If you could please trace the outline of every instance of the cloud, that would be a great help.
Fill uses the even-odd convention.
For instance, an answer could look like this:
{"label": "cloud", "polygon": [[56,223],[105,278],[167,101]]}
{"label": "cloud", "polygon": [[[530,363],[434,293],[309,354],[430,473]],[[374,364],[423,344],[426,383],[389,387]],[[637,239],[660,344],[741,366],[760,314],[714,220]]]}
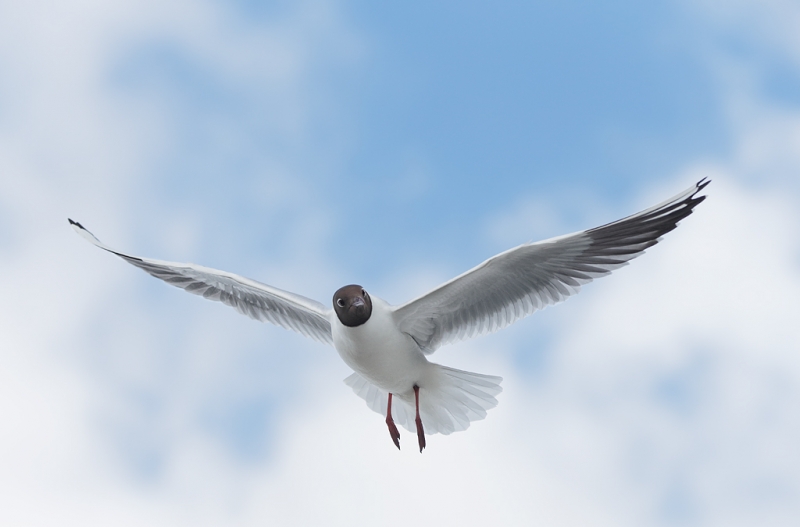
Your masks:
{"label": "cloud", "polygon": [[[585,426],[582,436],[601,438],[595,445],[576,444],[557,432],[550,437],[553,458],[562,458],[569,472],[569,459],[588,458],[589,463],[571,467],[574,480],[594,484],[611,478],[605,503],[621,512],[633,506],[642,508],[633,524],[664,522],[746,525],[768,516],[777,524],[797,513],[792,498],[797,492],[800,459],[789,446],[800,439],[800,430],[788,409],[800,402],[800,363],[794,350],[800,336],[791,318],[800,286],[800,277],[796,265],[796,203],[773,191],[753,191],[737,181],[734,175],[717,171],[706,202],[659,246],[589,291],[559,328],[552,370],[544,388],[555,423],[545,428],[557,431],[570,415]],[[701,168],[690,175],[710,174]]]}
{"label": "cloud", "polygon": [[[255,324],[221,308],[204,315],[178,294],[173,297],[149,286],[150,278],[86,246],[71,233],[65,218],[74,216],[122,247],[170,246],[174,258],[202,256],[202,222],[187,222],[171,205],[190,213],[193,206],[145,199],[142,189],[168,181],[152,169],[170,152],[192,150],[174,141],[186,133],[181,127],[225,104],[225,96],[258,98],[254,115],[271,117],[257,127],[262,133],[289,136],[282,144],[303,151],[315,132],[306,125],[321,106],[314,85],[323,69],[350,61],[359,51],[348,30],[342,27],[334,4],[302,5],[267,23],[212,2],[164,5],[144,2],[29,3],[0,6],[0,93],[3,99],[0,121],[0,269],[4,303],[0,306],[4,432],[0,484],[7,498],[0,516],[2,523],[20,525],[173,524],[174,509],[166,480],[178,465],[179,481],[188,481],[200,455],[220,462],[203,467],[212,482],[217,470],[235,474],[243,463],[266,456],[268,429],[238,429],[251,421],[276,422],[281,418],[274,401],[295,397],[290,375],[320,348]],[[296,232],[301,242],[276,244],[281,251],[273,261],[284,287],[313,292],[328,280],[318,255],[330,229],[321,223],[314,196],[302,191],[305,166],[275,151],[272,157],[292,178],[256,159],[257,183],[269,187],[272,200],[279,188],[298,220],[286,231]],[[124,72],[154,48],[168,58],[172,52],[222,86],[222,97],[195,107],[177,104],[169,85],[152,91],[124,79]],[[220,221],[212,210],[205,219],[224,233],[244,231],[232,219]],[[209,179],[187,182],[212,197],[226,188]],[[275,332],[274,349],[263,352],[264,331]],[[154,241],[132,243],[138,231]],[[273,225],[285,225],[286,217],[273,217]],[[192,462],[182,466],[181,455]]]}

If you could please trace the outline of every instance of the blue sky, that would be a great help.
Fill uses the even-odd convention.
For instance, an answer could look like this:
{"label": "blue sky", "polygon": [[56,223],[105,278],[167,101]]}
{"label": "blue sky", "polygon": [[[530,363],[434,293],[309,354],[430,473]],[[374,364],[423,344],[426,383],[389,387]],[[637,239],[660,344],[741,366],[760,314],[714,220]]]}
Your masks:
{"label": "blue sky", "polygon": [[[601,8],[572,3],[549,7],[468,5],[456,7],[398,4],[393,6],[352,3],[339,8],[354,41],[313,59],[324,62],[308,74],[308,98],[302,111],[300,136],[285,137],[283,127],[276,131],[270,96],[244,83],[232,82],[198,56],[187,53],[180,42],[148,42],[135,44],[114,67],[115,87],[134,99],[149,98],[156,89],[172,122],[186,132],[154,169],[159,187],[152,191],[173,200],[207,202],[209,191],[221,202],[218,214],[231,217],[231,208],[257,222],[264,208],[239,198],[254,181],[262,179],[269,163],[290,164],[291,177],[301,179],[324,201],[355,201],[370,221],[361,221],[359,215],[337,213],[336,242],[352,252],[358,242],[380,250],[376,258],[354,269],[361,276],[376,265],[391,265],[406,252],[403,240],[419,243],[419,249],[469,250],[460,256],[478,258],[485,255],[473,240],[481,217],[508,205],[509,196],[558,190],[576,186],[610,201],[624,199],[649,181],[664,177],[698,156],[713,157],[730,148],[721,101],[715,95],[715,76],[696,49],[701,36],[688,23],[686,9],[674,4],[648,6],[646,10],[624,3]],[[245,18],[250,31],[266,30],[273,21],[297,16],[290,5],[264,9],[249,5],[232,15]],[[252,68],[270,68],[269,61],[253,57]],[[222,197],[215,194],[220,185],[232,190]],[[426,237],[408,236],[424,228]],[[187,178],[198,183],[187,189]]]}
{"label": "blue sky", "polygon": [[[108,4],[45,1],[0,4],[0,266],[2,279],[0,410],[6,418],[0,484],[11,505],[0,509],[1,523],[108,525],[390,524],[403,522],[396,504],[412,502],[429,523],[529,525],[794,525],[800,512],[800,430],[794,410],[800,402],[797,317],[800,141],[800,9],[791,2],[501,3],[236,2],[126,0]],[[610,222],[668,197],[703,177],[712,177],[708,200],[660,245],[612,276],[587,287],[579,296],[491,336],[442,349],[432,358],[446,365],[505,377],[499,406],[464,433],[431,437],[426,454],[394,450],[382,421],[340,382],[349,372],[333,350],[167,286],[85,244],[69,230],[66,217],[79,220],[108,244],[136,254],[221,268],[327,302],[335,288],[356,281],[390,302],[401,303],[512,245]]]}

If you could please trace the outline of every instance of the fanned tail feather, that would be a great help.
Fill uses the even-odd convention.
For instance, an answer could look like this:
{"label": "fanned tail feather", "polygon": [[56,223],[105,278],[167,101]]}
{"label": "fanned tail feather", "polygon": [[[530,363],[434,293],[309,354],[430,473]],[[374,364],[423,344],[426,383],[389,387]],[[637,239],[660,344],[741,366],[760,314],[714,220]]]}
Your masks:
{"label": "fanned tail feather", "polygon": [[[433,364],[433,377],[420,385],[420,413],[426,434],[441,433],[445,435],[467,429],[471,422],[485,418],[488,410],[496,406],[498,402],[496,397],[502,390],[500,377],[473,373]],[[360,397],[364,399],[370,409],[384,416],[387,409],[388,393],[374,385],[357,373],[353,373],[343,381]],[[415,411],[413,389],[404,394],[393,394],[392,416],[395,422],[410,432],[415,433]]]}

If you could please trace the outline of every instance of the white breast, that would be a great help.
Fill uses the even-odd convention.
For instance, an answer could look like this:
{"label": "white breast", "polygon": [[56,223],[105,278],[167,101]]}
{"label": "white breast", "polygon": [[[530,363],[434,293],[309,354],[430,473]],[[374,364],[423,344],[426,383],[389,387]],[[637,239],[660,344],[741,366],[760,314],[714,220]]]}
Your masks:
{"label": "white breast", "polygon": [[420,383],[431,365],[424,356],[415,341],[408,335],[398,330],[393,320],[390,305],[375,296],[371,296],[373,308],[368,322],[356,327],[348,327],[343,325],[335,314],[332,314],[331,325],[334,346],[346,364],[373,384],[388,392],[400,394],[412,389],[415,383]]}

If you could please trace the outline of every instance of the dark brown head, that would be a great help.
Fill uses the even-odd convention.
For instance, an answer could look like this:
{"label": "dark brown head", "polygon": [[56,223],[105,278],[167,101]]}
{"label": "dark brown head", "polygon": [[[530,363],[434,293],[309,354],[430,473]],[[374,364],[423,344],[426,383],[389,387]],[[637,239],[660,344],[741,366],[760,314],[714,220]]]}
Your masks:
{"label": "dark brown head", "polygon": [[333,297],[333,306],[339,319],[343,325],[350,327],[355,327],[363,324],[370,318],[372,311],[372,302],[366,291],[360,285],[348,285],[337,290]]}

